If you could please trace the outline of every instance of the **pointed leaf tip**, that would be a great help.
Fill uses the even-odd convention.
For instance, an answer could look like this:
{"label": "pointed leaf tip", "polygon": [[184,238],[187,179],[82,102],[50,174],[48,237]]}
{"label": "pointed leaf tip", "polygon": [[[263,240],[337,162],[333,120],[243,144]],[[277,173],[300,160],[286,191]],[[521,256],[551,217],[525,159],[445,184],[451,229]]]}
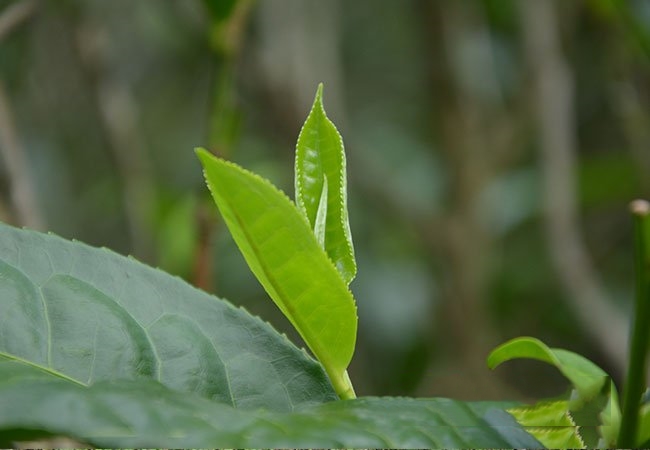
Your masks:
{"label": "pointed leaf tip", "polygon": [[199,159],[202,164],[203,166],[205,162],[205,161],[209,160],[213,156],[211,152],[210,152],[206,149],[202,147],[196,147],[195,149],[194,147],[194,152]]}
{"label": "pointed leaf tip", "polygon": [[250,268],[271,298],[294,326],[327,371],[334,387],[340,396],[350,386],[345,377],[345,371],[352,357],[356,339],[357,322],[356,307],[352,295],[333,264],[319,244],[307,221],[285,194],[263,178],[237,165],[201,151],[198,155],[202,161],[208,186],[229,230]]}
{"label": "pointed leaf tip", "polygon": [[[347,186],[346,163],[343,141],[335,126],[326,115],[322,99],[323,83],[318,86],[312,107],[299,135],[296,148],[295,177],[296,203],[300,211],[307,219],[314,232],[320,231],[322,213],[326,211],[324,248],[341,275],[342,279],[348,284],[353,280],[356,274],[356,266],[347,210]],[[328,180],[324,190],[325,180]]]}

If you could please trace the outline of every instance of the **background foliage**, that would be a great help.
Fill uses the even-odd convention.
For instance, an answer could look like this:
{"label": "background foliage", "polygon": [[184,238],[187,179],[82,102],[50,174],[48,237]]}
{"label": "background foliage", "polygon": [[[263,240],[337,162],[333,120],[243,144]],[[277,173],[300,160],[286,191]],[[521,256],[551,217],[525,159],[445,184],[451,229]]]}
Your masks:
{"label": "background foliage", "polygon": [[351,286],[359,305],[359,341],[350,374],[359,395],[399,394],[480,399],[523,399],[557,394],[561,377],[549,368],[529,362],[513,362],[507,370],[487,371],[484,359],[493,346],[516,335],[535,335],[551,345],[583,353],[621,380],[627,319],[632,294],[632,233],[625,205],[634,197],[650,197],[650,9],[647,2],[606,0],[518,2],[514,0],[376,0],[140,1],[114,0],[0,1],[0,219],[110,248],[182,276],[200,287],[244,306],[299,340],[249,272],[207,194],[193,148],[202,145],[263,175],[290,193],[295,142],[319,81],[324,81],[327,112],[342,132],[348,157],[350,219],[360,271]]}

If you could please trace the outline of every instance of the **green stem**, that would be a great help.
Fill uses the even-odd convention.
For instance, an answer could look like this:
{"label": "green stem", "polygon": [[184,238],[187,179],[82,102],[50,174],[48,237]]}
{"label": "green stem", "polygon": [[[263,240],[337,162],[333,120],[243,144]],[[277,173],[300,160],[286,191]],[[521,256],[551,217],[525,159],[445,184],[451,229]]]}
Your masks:
{"label": "green stem", "polygon": [[633,322],[627,376],[624,391],[621,425],[617,444],[619,448],[634,448],[636,444],[636,439],[639,416],[640,401],[645,386],[647,353],[650,334],[650,203],[643,200],[637,200],[632,203],[630,208],[634,218],[635,238],[636,299]]}
{"label": "green stem", "polygon": [[343,376],[339,378],[333,383],[335,391],[339,396],[341,400],[356,399],[356,394],[348,374],[347,369],[343,374]]}

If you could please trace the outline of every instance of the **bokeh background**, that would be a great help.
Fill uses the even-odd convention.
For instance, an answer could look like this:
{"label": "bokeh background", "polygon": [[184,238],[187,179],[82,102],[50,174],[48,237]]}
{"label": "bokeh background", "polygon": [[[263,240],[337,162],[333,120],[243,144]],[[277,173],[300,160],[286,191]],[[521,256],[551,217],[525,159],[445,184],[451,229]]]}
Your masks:
{"label": "bokeh background", "polygon": [[264,175],[292,196],[294,144],[319,82],[325,82],[325,107],[344,137],[348,159],[350,217],[360,273],[352,285],[358,304],[360,321],[357,350],[350,372],[359,395],[451,396],[463,399],[528,399],[562,394],[567,385],[555,371],[535,362],[514,362],[490,372],[484,362],[489,349],[510,338],[526,334],[589,356],[620,381],[624,371],[628,321],[633,289],[631,224],[626,205],[636,197],[650,197],[650,2],[639,0],[204,0],[0,0],[0,221],[50,232],[128,254],[179,276],[258,315],[301,343],[246,267],[208,195],[193,148],[200,145]]}

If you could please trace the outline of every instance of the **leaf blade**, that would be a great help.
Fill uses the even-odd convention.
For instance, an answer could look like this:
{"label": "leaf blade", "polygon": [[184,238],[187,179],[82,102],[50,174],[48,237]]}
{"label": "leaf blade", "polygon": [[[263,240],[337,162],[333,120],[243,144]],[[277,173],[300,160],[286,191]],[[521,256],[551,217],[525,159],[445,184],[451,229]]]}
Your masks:
{"label": "leaf blade", "polygon": [[531,406],[525,405],[507,409],[507,411],[514,416],[518,423],[525,427],[525,429],[548,448],[587,448],[580,433],[580,427],[575,422],[568,409],[568,401],[562,400],[560,401],[544,401]]}
{"label": "leaf blade", "polygon": [[14,228],[0,223],[0,355],[17,361],[21,360],[84,385],[115,379],[156,378],[168,387],[195,393],[200,396],[244,408],[264,408],[282,411],[297,409],[315,403],[334,400],[336,396],[320,365],[265,323],[242,310],[196,289],[176,278],[104,249],[92,248],[81,243],[66,241],[58,237]]}
{"label": "leaf blade", "polygon": [[[574,388],[569,399],[555,404],[566,404],[567,414],[575,414],[577,424],[581,427],[597,427],[600,439],[598,443],[599,447],[615,447],[621,422],[621,413],[616,386],[606,372],[586,358],[578,354],[561,349],[550,348],[537,339],[529,337],[519,337],[506,342],[492,351],[488,357],[488,367],[493,368],[508,360],[520,358],[528,358],[543,361],[555,366],[572,384]],[[539,406],[543,407],[544,402],[532,407],[525,407],[533,411]],[[549,424],[540,423],[539,426],[546,426]],[[571,434],[566,430],[568,439]],[[543,442],[555,442],[539,439]],[[579,438],[581,433],[576,433]],[[549,433],[548,438],[553,438]]]}
{"label": "leaf blade", "polygon": [[296,328],[312,351],[323,365],[339,395],[345,395],[351,387],[347,379],[346,370],[354,352],[357,324],[356,308],[352,295],[332,263],[318,243],[306,220],[288,198],[268,181],[234,164],[215,157],[205,150],[199,149],[197,153],[203,165],[206,180],[216,203],[234,239],[251,269],[272,299]]}
{"label": "leaf blade", "polygon": [[517,337],[495,348],[490,354],[487,361],[489,368],[493,369],[504,362],[514,359],[524,358],[542,361],[555,366],[562,374],[570,380],[583,400],[587,401],[599,393],[609,378],[605,372],[589,360],[575,353],[561,349],[551,348],[538,339],[530,337]]}
{"label": "leaf blade", "polygon": [[322,194],[325,190],[327,197],[325,249],[347,284],[353,280],[356,274],[356,266],[347,210],[347,190],[346,161],[343,141],[337,129],[327,116],[323,104],[322,96],[323,86],[321,82],[318,87],[312,108],[300,132],[296,146],[295,175],[296,204],[308,220],[313,230],[316,228]]}
{"label": "leaf blade", "polygon": [[28,429],[37,437],[39,432],[68,435],[100,447],[155,448],[224,448],[386,448],[540,448],[540,444],[520,427],[502,410],[513,403],[466,403],[445,399],[365,398],[319,405],[293,413],[282,413],[260,410],[240,410],[190,394],[170,389],[152,380],[119,380],[99,383],[89,387],[81,387],[62,379],[55,379],[32,368],[0,360],[0,405],[10,405],[12,409],[0,407],[0,443],[5,443],[11,431],[19,428]]}

